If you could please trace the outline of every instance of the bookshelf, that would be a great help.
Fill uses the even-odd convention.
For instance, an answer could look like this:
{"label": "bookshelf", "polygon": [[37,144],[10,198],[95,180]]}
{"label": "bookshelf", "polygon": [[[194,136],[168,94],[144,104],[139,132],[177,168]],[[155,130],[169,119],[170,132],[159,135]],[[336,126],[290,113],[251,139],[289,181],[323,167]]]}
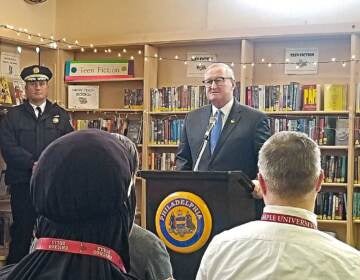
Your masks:
{"label": "bookshelf", "polygon": [[[354,187],[360,189],[359,184],[354,186],[354,165],[355,146],[353,142],[354,136],[353,130],[354,126],[355,94],[355,76],[359,76],[355,61],[348,63],[344,68],[341,63],[333,64],[329,63],[318,65],[318,74],[308,75],[284,75],[284,65],[273,65],[269,68],[267,64],[257,64],[253,68],[248,64],[246,68],[235,63],[234,69],[236,80],[240,81],[241,89],[240,102],[245,105],[246,86],[259,84],[270,85],[284,84],[294,81],[304,84],[333,84],[343,84],[348,85],[347,106],[346,110],[328,111],[321,110],[313,111],[285,111],[266,112],[270,118],[277,117],[299,118],[304,117],[325,117],[329,116],[348,119],[349,145],[320,145],[322,153],[333,155],[346,155],[347,161],[346,182],[323,182],[322,190],[329,192],[345,192],[347,200],[347,220],[319,220],[319,228],[322,230],[335,232],[339,239],[360,249],[360,221],[352,219],[352,199]],[[157,56],[172,58],[176,56],[184,58],[188,52],[199,52],[216,53],[218,61],[249,63],[253,61],[259,61],[263,58],[267,61],[284,61],[285,53],[285,48],[298,47],[308,48],[315,47],[319,49],[319,61],[325,61],[332,57],[348,60],[354,54],[358,56],[360,52],[359,39],[357,35],[337,35],[322,37],[287,37],[233,40],[225,40],[221,42],[211,42],[172,43],[155,45]],[[186,66],[182,61],[173,60],[159,60],[155,62],[158,70],[153,72],[153,78],[157,79],[156,88],[190,85],[196,86],[201,85],[202,77],[196,78],[187,77]],[[151,119],[175,115],[179,117],[186,112],[164,111],[150,112],[148,114],[148,123],[144,123],[144,129],[151,129]],[[155,144],[150,141],[147,145],[147,154],[154,151],[165,152],[176,152],[177,144]],[[152,138],[144,138],[145,144]],[[145,157],[146,166],[148,166],[148,157]],[[359,149],[359,144],[355,147]]]}
{"label": "bookshelf", "polygon": [[[285,111],[266,112],[270,118],[283,117],[291,118],[332,116],[336,118],[347,118],[349,131],[349,146],[321,145],[322,153],[347,156],[347,166],[346,183],[323,183],[323,190],[337,192],[346,192],[347,198],[347,217],[346,221],[330,220],[319,220],[319,227],[323,230],[336,232],[338,238],[360,249],[360,219],[352,221],[353,202],[352,197],[355,190],[360,191],[360,184],[354,184],[354,155],[360,155],[360,144],[353,145],[355,117],[360,117],[360,110],[355,113],[355,100],[356,84],[360,82],[359,63],[352,61],[344,67],[339,63],[318,65],[318,73],[311,75],[284,75],[284,65],[273,64],[270,68],[266,62],[273,61],[284,62],[285,48],[296,47],[317,47],[319,51],[319,61],[325,61],[334,56],[337,60],[348,59],[353,55],[360,58],[360,39],[358,35],[342,34],[338,35],[316,36],[311,35],[302,37],[286,36],[242,39],[234,38],[219,40],[214,39],[191,41],[113,46],[104,46],[98,49],[97,54],[90,50],[83,53],[79,50],[60,50],[52,51],[42,57],[42,62],[50,66],[54,71],[54,76],[50,99],[67,108],[67,85],[99,85],[99,109],[95,110],[79,109],[68,109],[69,113],[73,119],[87,119],[119,115],[142,119],[142,142],[138,146],[141,153],[143,169],[148,169],[152,153],[176,153],[178,145],[174,143],[152,143],[151,138],[151,125],[153,120],[163,120],[167,118],[182,119],[189,110],[178,110],[156,111],[151,110],[151,89],[167,87],[177,87],[185,85],[196,86],[202,86],[202,77],[187,77],[187,66],[184,61],[189,53],[202,53],[215,54],[217,61],[235,63],[233,67],[236,79],[240,84],[241,89],[240,102],[245,105],[245,97],[246,87],[252,85],[272,85],[285,84],[294,81],[304,84],[348,84],[348,97],[346,110],[326,112],[322,110],[314,111]],[[116,59],[119,52],[124,59],[134,56],[135,72],[134,78],[110,80],[71,82],[64,82],[64,65],[66,60],[85,60]],[[129,88],[143,88],[143,109],[124,108],[124,90]],[[141,225],[146,226],[145,222],[146,197],[145,199],[146,183],[139,178],[136,182],[137,201],[138,200],[137,218],[141,220]],[[21,54],[22,66],[32,63],[36,63],[36,57],[30,48]],[[238,63],[250,63],[254,61],[260,61],[264,57],[265,64],[257,64],[253,67],[249,64],[244,68]],[[15,42],[11,42],[2,47],[9,50],[14,51]],[[112,53],[103,52],[111,47]],[[125,47],[127,52],[122,52]]]}

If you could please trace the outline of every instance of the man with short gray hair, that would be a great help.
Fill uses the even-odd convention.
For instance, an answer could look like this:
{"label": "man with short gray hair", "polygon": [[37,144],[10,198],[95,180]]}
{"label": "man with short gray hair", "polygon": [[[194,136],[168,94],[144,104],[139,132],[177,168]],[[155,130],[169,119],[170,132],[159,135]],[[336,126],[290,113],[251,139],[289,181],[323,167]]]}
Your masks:
{"label": "man with short gray hair", "polygon": [[258,177],[265,204],[264,210],[261,220],[248,223],[224,232],[214,237],[204,255],[197,276],[196,280],[225,279],[323,279],[359,279],[360,271],[360,252],[344,243],[318,230],[316,216],[313,212],[316,197],[324,177],[320,162],[320,150],[316,143],[306,135],[298,132],[283,131],[275,134],[266,141],[260,150],[258,163],[259,171]]}

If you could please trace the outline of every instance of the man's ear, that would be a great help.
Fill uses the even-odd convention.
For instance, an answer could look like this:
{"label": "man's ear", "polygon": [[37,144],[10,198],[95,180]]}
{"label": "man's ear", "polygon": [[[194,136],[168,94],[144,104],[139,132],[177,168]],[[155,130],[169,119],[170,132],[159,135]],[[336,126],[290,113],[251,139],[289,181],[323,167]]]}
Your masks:
{"label": "man's ear", "polygon": [[266,195],[267,193],[267,187],[264,179],[261,173],[259,171],[258,176],[259,184],[263,195]]}
{"label": "man's ear", "polygon": [[325,171],[321,170],[320,174],[316,181],[315,189],[316,193],[320,192],[321,188],[324,178],[324,172]]}

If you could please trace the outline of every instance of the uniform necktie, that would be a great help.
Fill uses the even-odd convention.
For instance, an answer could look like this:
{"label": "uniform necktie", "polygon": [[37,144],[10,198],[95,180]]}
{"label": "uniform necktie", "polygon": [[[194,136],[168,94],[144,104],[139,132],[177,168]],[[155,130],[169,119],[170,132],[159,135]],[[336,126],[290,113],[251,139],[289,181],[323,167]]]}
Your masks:
{"label": "uniform necktie", "polygon": [[222,128],[222,112],[221,110],[217,110],[215,114],[216,122],[211,132],[210,139],[210,144],[211,154],[212,154],[220,137],[221,132]]}
{"label": "uniform necktie", "polygon": [[40,118],[42,114],[42,111],[40,107],[38,106],[37,105],[36,109],[38,112],[37,118]]}

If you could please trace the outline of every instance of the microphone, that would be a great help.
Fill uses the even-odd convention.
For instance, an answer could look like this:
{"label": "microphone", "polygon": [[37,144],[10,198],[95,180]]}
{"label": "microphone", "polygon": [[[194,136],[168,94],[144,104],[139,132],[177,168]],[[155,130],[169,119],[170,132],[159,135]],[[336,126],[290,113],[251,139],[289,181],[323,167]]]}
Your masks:
{"label": "microphone", "polygon": [[209,140],[210,133],[213,128],[215,125],[217,120],[215,116],[211,116],[209,120],[209,123],[204,135],[204,140],[207,139],[205,140]]}
{"label": "microphone", "polygon": [[193,171],[198,171],[198,167],[206,146],[209,140],[210,134],[215,125],[217,120],[215,116],[211,116],[209,120],[209,123],[205,132],[204,136],[204,140],[202,144],[201,148],[196,161]]}

